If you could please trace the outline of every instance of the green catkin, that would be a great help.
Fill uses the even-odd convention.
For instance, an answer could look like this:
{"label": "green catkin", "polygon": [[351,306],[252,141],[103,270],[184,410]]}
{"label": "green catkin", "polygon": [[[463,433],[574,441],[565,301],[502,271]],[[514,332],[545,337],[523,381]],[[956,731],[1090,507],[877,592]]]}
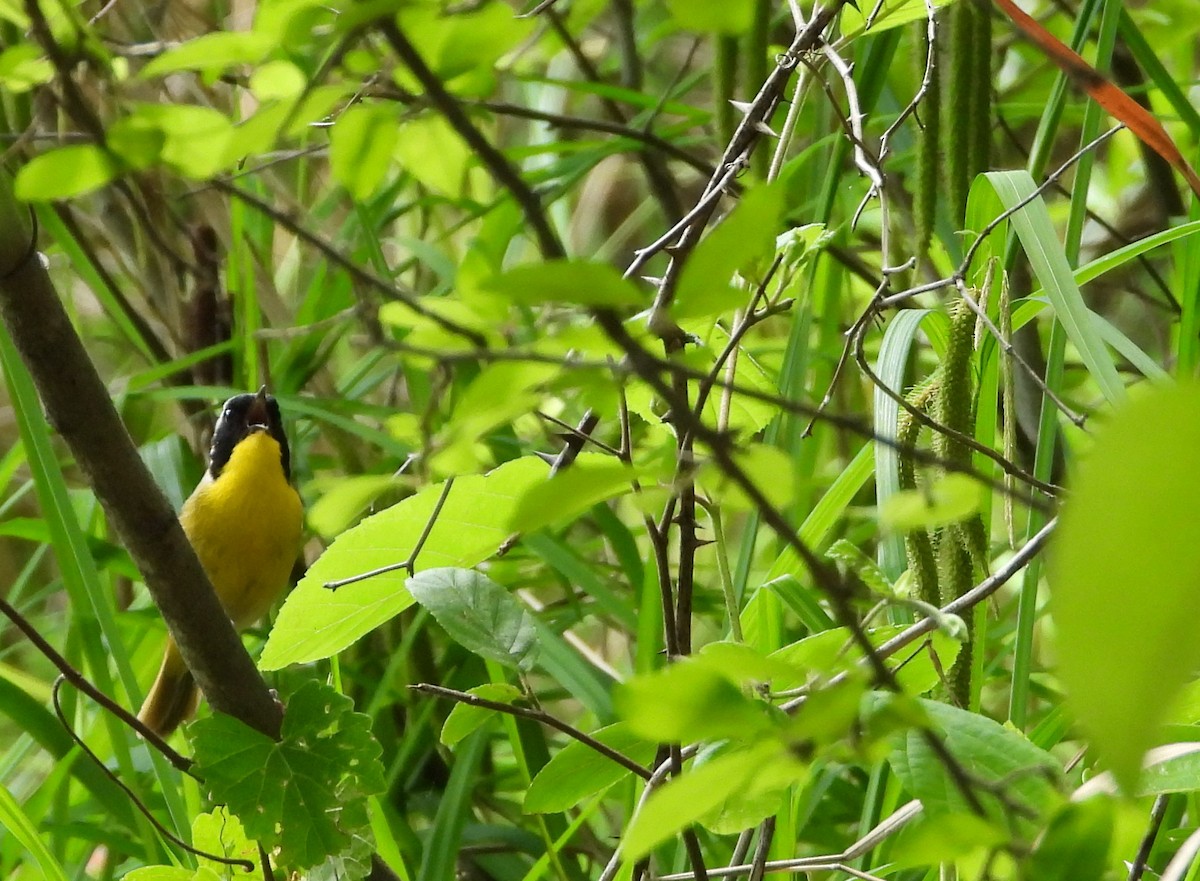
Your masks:
{"label": "green catkin", "polygon": [[[918,256],[927,255],[936,219],[936,210],[941,171],[940,164],[941,74],[938,53],[934,49],[931,76],[926,93],[917,112],[919,123],[917,143],[918,157],[914,201],[914,216],[917,238],[916,247]],[[917,62],[917,76],[923,81],[930,50],[924,21],[916,24],[915,45],[924,45],[926,52],[913,52]]]}
{"label": "green catkin", "polygon": [[984,5],[968,1],[965,5],[973,8],[971,42],[974,67],[971,79],[972,84],[970,133],[968,181],[989,169],[992,132],[992,21],[990,12]]}
{"label": "green catkin", "polygon": [[951,218],[959,229],[964,225],[968,190],[971,178],[971,158],[973,137],[970,132],[972,95],[975,91],[972,81],[977,66],[973,57],[974,15],[975,5],[968,0],[954,5],[950,13],[950,48],[944,109],[944,117],[947,121],[946,144],[946,175]]}
{"label": "green catkin", "polygon": [[[974,347],[975,315],[964,300],[960,300],[951,311],[951,325],[934,412],[939,423],[964,435],[971,436],[974,431],[972,356]],[[972,560],[986,556],[986,537],[981,534],[982,524],[979,520],[978,527],[965,524],[953,524],[941,530],[937,543],[938,577],[942,606],[960,597],[973,586],[975,568]],[[967,637],[950,672],[950,688],[953,699],[961,706],[969,705],[974,630],[967,617]],[[943,432],[934,432],[933,451],[949,465],[967,467],[971,465],[971,450],[965,443]]]}
{"label": "green catkin", "polygon": [[[916,585],[918,598],[930,605],[938,605],[940,600],[936,553],[932,538],[926,528],[911,530],[905,537],[905,547],[909,568]],[[897,439],[901,449],[898,459],[898,482],[901,490],[917,490],[917,485],[914,459],[903,451],[915,447],[919,439],[921,424],[907,409],[901,409],[898,422]],[[905,399],[909,405],[921,412],[927,412],[931,401],[937,392],[937,374],[914,388]]]}

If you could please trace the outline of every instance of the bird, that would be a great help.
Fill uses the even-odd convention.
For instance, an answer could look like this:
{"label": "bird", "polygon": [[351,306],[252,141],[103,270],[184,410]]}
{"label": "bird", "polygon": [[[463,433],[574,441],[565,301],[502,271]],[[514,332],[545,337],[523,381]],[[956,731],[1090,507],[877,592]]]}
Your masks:
{"label": "bird", "polygon": [[[285,589],[302,544],[303,504],[291,481],[290,451],[277,401],[262,387],[257,394],[238,394],[225,401],[213,433],[207,472],[180,510],[179,521],[232,623],[239,632],[261,619]],[[168,636],[160,669],[137,718],[160,737],[166,737],[197,711],[200,692],[173,639]]]}

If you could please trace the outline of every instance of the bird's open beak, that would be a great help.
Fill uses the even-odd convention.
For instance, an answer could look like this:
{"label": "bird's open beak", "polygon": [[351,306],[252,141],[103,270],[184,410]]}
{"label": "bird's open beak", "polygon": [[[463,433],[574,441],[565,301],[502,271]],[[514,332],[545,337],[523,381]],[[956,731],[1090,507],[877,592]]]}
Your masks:
{"label": "bird's open beak", "polygon": [[264,384],[258,392],[246,413],[246,422],[248,430],[252,431],[258,429],[269,430],[269,415],[267,405],[267,388]]}

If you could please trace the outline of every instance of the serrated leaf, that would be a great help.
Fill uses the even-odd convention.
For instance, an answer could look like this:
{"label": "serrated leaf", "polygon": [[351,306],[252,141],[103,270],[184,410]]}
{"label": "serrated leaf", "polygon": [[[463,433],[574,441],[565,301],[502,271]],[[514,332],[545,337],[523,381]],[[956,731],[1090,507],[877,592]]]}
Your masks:
{"label": "serrated leaf", "polygon": [[351,700],[318,681],[307,681],[287,701],[280,741],[276,742],[231,717],[218,714],[196,721],[187,730],[199,772],[215,801],[226,805],[241,821],[247,834],[269,850],[279,847],[279,862],[299,870],[315,866],[350,846],[353,836],[367,830],[366,798],[385,789],[380,747],[370,732],[371,717],[353,712]]}
{"label": "serrated leaf", "polygon": [[662,670],[637,676],[620,685],[615,694],[614,704],[631,731],[641,736],[661,742],[686,742],[727,737],[744,737],[771,731],[777,726],[766,703],[749,697],[717,670],[694,660],[683,660]]}
{"label": "serrated leaf", "polygon": [[47,201],[71,198],[90,192],[106,184],[117,175],[117,166],[113,159],[104,149],[92,144],[81,144],[58,148],[34,157],[18,171],[14,183],[14,192],[18,199],[25,201]]}
{"label": "serrated leaf", "polygon": [[[490,719],[494,719],[498,713],[494,710],[465,703],[456,703],[444,722],[441,730],[440,739],[444,745],[451,747],[476,730]],[[519,689],[506,683],[489,683],[469,689],[466,693],[491,701],[511,704],[521,699],[524,695]]]}
{"label": "serrated leaf", "polygon": [[[880,3],[862,4],[856,7],[854,3],[842,6],[841,19],[841,34],[848,39],[855,37],[866,31],[875,34],[926,17],[927,13],[926,0],[884,0]],[[935,9],[949,4],[953,0],[933,0],[932,5]],[[873,13],[869,26],[866,17],[867,13]]]}
{"label": "serrated leaf", "polygon": [[406,587],[413,598],[431,613],[453,639],[475,654],[502,664],[526,670],[532,666],[538,649],[535,622],[525,606],[505,589],[478,572],[468,569],[446,567],[423,571],[406,582]]}
{"label": "serrated leaf", "polygon": [[517,303],[535,305],[547,302],[573,303],[579,305],[613,307],[647,305],[651,299],[608,264],[561,260],[517,267],[486,282],[486,288]]}
{"label": "serrated leaf", "polygon": [[392,161],[392,154],[399,139],[399,124],[395,107],[383,104],[360,104],[351,107],[337,118],[330,135],[330,168],[335,178],[357,200],[363,200],[372,195],[382,182]]}
{"label": "serrated leaf", "polygon": [[598,503],[631,491],[635,473],[629,466],[611,457],[598,454],[581,454],[570,468],[531,488],[522,496],[514,512],[510,526],[514,532],[531,532],[551,524],[564,526]]}
{"label": "serrated leaf", "polygon": [[[413,600],[405,585],[406,571],[396,570],[329,591],[324,584],[404,561],[426,529],[444,489],[445,483],[427,487],[417,494],[365,520],[338,537],[310,569],[284,603],[263,652],[259,667],[268,670],[324,658],[344,649],[371,630],[412,605]],[[508,462],[488,474],[457,477],[415,563],[417,570],[447,566],[472,567],[492,555],[510,534],[507,526],[518,499],[529,487],[545,479],[546,465],[539,458],[530,456]]]}
{"label": "serrated leaf", "polygon": [[1051,609],[1056,628],[1060,675],[1077,718],[1091,738],[1100,759],[1128,793],[1136,784],[1145,751],[1150,747],[1173,702],[1200,661],[1200,643],[1194,637],[1194,623],[1200,615],[1200,594],[1195,587],[1200,565],[1200,523],[1194,514],[1200,491],[1200,463],[1195,455],[1200,441],[1200,387],[1191,383],[1151,389],[1120,411],[1097,434],[1095,444],[1081,465],[1069,500],[1065,503],[1050,563]]}
{"label": "serrated leaf", "polygon": [[[587,797],[603,790],[633,773],[582,742],[572,741],[550,759],[534,778],[524,797],[524,813],[556,813],[577,806]],[[632,732],[625,723],[615,723],[590,734],[593,738],[640,764],[647,765],[653,761],[658,745]]]}
{"label": "serrated leaf", "polygon": [[[756,261],[763,260],[774,251],[778,226],[783,207],[783,188],[774,186],[761,186],[750,190],[730,213],[697,247],[686,263],[679,282],[673,314],[677,319],[698,318],[745,305],[746,293],[731,288],[734,273],[743,272]],[[725,2],[711,5],[721,7],[730,5]]]}

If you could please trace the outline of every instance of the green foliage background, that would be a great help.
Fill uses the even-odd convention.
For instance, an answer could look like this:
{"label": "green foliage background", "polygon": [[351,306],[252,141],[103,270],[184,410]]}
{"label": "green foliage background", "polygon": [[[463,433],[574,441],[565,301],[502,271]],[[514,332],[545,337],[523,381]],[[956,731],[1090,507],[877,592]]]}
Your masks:
{"label": "green foliage background", "polygon": [[[0,119],[16,196],[31,205],[50,272],[152,473],[177,506],[201,477],[211,409],[229,394],[268,382],[288,421],[295,476],[307,509],[306,573],[270,622],[246,640],[290,708],[279,745],[207,710],[177,745],[195,754],[204,783],[178,772],[112,717],[66,687],[61,715],[132,797],[80,750],[49,707],[57,670],[11,627],[0,636],[0,879],[241,877],[241,871],[170,844],[132,804],[196,847],[322,878],[364,877],[372,855],[403,879],[492,878],[513,881],[694,877],[732,863],[837,877],[1124,878],[1134,861],[1167,878],[1200,878],[1188,844],[1198,825],[1200,695],[1194,677],[1198,397],[1200,216],[1182,180],[1126,130],[1096,142],[1112,121],[989,4],[887,0],[874,7],[763,0],[561,0],[557,3],[276,0],[150,4],[0,0]],[[165,628],[91,492],[46,422],[23,364],[0,336],[8,418],[0,422],[0,584],[4,598],[101,691],[135,708],[157,665]],[[1145,105],[1194,162],[1200,137],[1192,2],[1033,4],[1043,25]],[[826,44],[789,49],[805,22],[827,13]],[[756,120],[768,81],[784,84],[764,118]],[[1048,535],[1059,541],[1049,579],[1043,566]]]}

